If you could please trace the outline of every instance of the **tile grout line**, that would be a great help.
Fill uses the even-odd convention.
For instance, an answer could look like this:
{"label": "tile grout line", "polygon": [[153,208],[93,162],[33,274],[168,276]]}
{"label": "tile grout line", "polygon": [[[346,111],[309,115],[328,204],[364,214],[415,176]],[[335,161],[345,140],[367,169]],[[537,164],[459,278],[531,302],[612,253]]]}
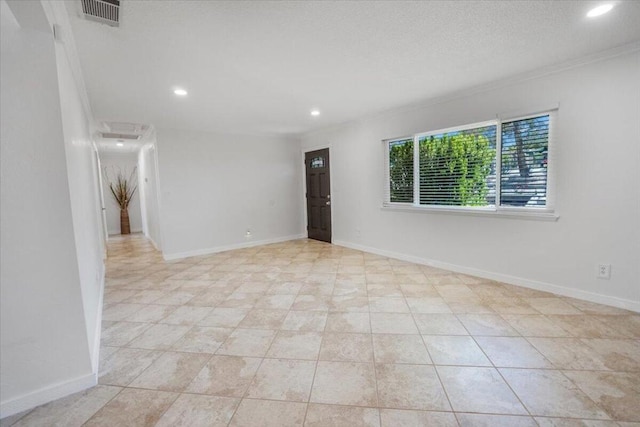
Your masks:
{"label": "tile grout line", "polygon": [[320,346],[318,352],[315,363],[314,372],[311,383],[311,386],[309,392],[309,396],[307,400],[307,403],[303,420],[303,425],[306,423],[309,407],[311,404],[311,400],[315,383],[315,379],[317,372],[318,367],[320,360],[320,353],[321,353],[325,337],[325,334],[328,321],[328,311],[325,320],[323,330],[321,334]]}
{"label": "tile grout line", "polygon": [[[495,363],[489,356],[479,343],[476,338],[469,329],[460,318],[458,313],[454,313],[454,315],[467,331],[469,335],[477,347],[478,347],[485,357],[491,364],[491,366],[495,372],[497,372],[500,377],[509,389],[518,400],[518,401],[525,410],[528,415],[532,417],[531,413],[520,397],[513,389],[506,379],[502,374],[498,368]],[[522,338],[518,331],[513,328],[508,321],[498,314],[498,317],[507,323],[517,334],[518,332],[518,337]]]}
{"label": "tile grout line", "polygon": [[[369,309],[368,314],[369,321],[370,339],[372,348],[374,377],[376,393],[376,403],[378,415],[379,425],[382,426],[382,413],[380,396],[378,384],[377,371],[376,355],[375,346],[373,340],[373,330],[371,318],[371,306],[369,301],[368,306]],[[370,301],[368,283],[366,277],[366,266],[365,269],[365,289],[367,300]]]}
{"label": "tile grout line", "polygon": [[[457,424],[460,425],[460,422],[455,412],[455,410],[451,402],[451,400],[438,371],[437,367],[422,334],[415,318],[415,314],[412,310],[410,313],[411,317],[420,337],[424,347],[426,350],[432,363],[433,369],[435,373],[439,383],[450,407]],[[449,305],[445,302],[446,306],[450,309]],[[425,275],[426,278],[426,272]]]}

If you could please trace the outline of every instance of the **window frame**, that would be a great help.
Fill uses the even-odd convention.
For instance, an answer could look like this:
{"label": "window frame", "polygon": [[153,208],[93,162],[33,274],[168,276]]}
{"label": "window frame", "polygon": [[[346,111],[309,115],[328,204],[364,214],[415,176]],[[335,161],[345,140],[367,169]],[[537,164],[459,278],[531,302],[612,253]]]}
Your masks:
{"label": "window frame", "polygon": [[383,199],[383,206],[404,207],[406,208],[414,206],[414,202],[391,202],[390,199],[391,194],[390,187],[390,161],[389,152],[390,144],[409,140],[413,140],[414,144],[414,155],[413,164],[414,168],[413,175],[414,180],[413,185],[414,199],[415,201],[415,192],[416,186],[415,181],[416,175],[415,164],[416,166],[415,157],[415,135],[406,135],[408,136],[399,137],[383,140],[384,157],[385,167],[385,183]]}
{"label": "window frame", "polygon": [[[555,131],[558,107],[539,109],[534,113],[497,115],[496,119],[478,122],[418,133],[401,137],[386,139],[382,141],[384,152],[384,186],[382,209],[392,211],[401,211],[435,213],[514,218],[556,221],[559,217],[555,209]],[[489,206],[462,206],[424,205],[420,204],[419,138],[496,125],[495,192],[495,205]],[[547,166],[546,205],[542,207],[532,206],[528,207],[506,206],[501,206],[502,156],[502,123],[539,117],[549,115],[549,125],[547,151]],[[414,170],[413,189],[413,202],[391,202],[389,152],[390,143],[413,139],[413,166]]]}

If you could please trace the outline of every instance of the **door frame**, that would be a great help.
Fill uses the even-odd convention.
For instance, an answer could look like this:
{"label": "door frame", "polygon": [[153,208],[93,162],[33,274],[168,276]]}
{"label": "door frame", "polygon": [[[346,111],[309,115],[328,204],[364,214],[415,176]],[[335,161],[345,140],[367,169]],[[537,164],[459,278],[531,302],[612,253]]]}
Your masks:
{"label": "door frame", "polygon": [[[161,252],[164,257],[162,246],[164,241],[163,226],[162,228],[160,205],[161,207],[161,194],[159,182],[160,181],[158,147],[155,130],[153,128],[149,135],[138,152],[138,171],[139,189],[145,189],[139,192],[141,211],[144,207],[144,214],[142,215],[143,233],[152,244],[156,250]],[[151,234],[149,224],[149,214],[150,208],[147,204],[147,200],[150,200],[151,208],[155,210],[157,217],[156,219],[157,235],[155,239]],[[144,177],[140,173],[140,166],[141,156],[145,156],[145,150],[148,150],[146,154],[151,160],[149,164],[145,164],[144,173]],[[147,192],[148,186],[144,179],[148,176],[149,181],[153,181],[154,192]],[[154,173],[149,175],[149,167],[153,167]]]}
{"label": "door frame", "polygon": [[107,244],[109,237],[107,228],[106,211],[104,193],[104,185],[102,168],[100,154],[96,144],[92,142],[94,162],[96,169],[96,174],[98,199],[100,211],[100,217],[101,233],[100,240],[103,247],[103,260],[107,258]]}
{"label": "door frame", "polygon": [[[306,192],[307,188],[306,177],[306,164],[305,157],[306,153],[323,149],[328,149],[330,158],[331,159],[332,147],[332,143],[325,143],[325,144],[301,148],[301,161],[303,165],[302,172],[302,188],[303,214],[304,212],[302,225],[304,237],[308,238],[308,233],[307,226],[308,222],[307,201]],[[333,208],[335,204],[332,168],[331,163],[334,161],[330,159],[329,171],[331,202],[331,240],[333,245],[334,239],[334,210]]]}

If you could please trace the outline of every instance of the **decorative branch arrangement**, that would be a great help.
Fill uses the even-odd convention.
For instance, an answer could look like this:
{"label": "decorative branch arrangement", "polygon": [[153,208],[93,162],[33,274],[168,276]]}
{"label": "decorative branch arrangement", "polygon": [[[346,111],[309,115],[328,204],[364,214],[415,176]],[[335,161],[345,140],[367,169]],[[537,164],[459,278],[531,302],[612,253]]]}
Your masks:
{"label": "decorative branch arrangement", "polygon": [[[120,209],[121,234],[130,234],[130,224],[128,212],[128,207],[137,189],[137,184],[135,179],[137,168],[134,168],[130,175],[127,177],[125,172],[119,170],[115,177],[115,181],[109,180],[109,188],[114,198]],[[105,169],[105,175],[108,176]]]}

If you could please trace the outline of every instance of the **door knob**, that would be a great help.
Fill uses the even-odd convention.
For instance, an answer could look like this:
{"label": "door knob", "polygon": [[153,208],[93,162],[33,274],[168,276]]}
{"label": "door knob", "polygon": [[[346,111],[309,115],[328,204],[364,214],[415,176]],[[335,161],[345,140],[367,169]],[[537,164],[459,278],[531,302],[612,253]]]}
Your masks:
{"label": "door knob", "polygon": [[332,202],[328,201],[327,200],[326,205],[331,205],[331,203]]}

